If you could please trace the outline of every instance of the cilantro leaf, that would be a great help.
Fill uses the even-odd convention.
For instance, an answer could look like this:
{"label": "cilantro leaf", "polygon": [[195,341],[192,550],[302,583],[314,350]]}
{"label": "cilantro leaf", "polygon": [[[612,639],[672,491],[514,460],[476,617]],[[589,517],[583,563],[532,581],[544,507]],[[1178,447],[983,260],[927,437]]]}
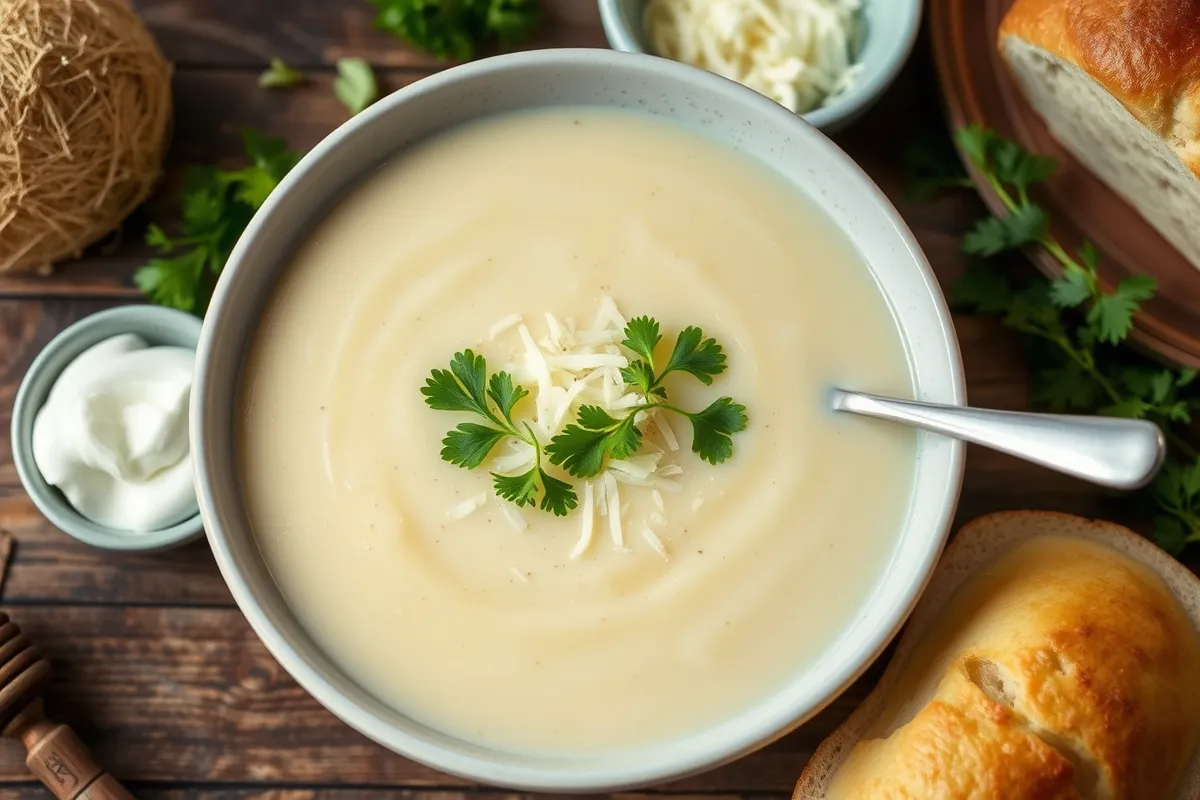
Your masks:
{"label": "cilantro leaf", "polygon": [[635,424],[636,411],[632,411],[622,419],[616,419],[598,406],[581,406],[576,423],[568,426],[550,441],[546,448],[551,463],[561,467],[576,477],[588,477],[596,475],[602,471],[605,457],[616,459],[624,459],[635,453],[641,445],[642,434]]}
{"label": "cilantro leaf", "polygon": [[1048,222],[1045,213],[1038,205],[1027,204],[1021,206],[1003,218],[995,217],[988,217],[977,222],[975,226],[963,239],[963,251],[969,254],[989,256],[1039,242],[1047,233]]}
{"label": "cilantro leaf", "polygon": [[508,45],[515,44],[527,38],[538,25],[540,16],[536,0],[370,0],[378,11],[375,26],[394,35],[416,48],[441,59],[453,58],[465,61],[474,58],[477,48],[493,41]]}
{"label": "cilantro leaf", "polygon": [[509,476],[492,473],[494,490],[497,495],[519,507],[531,506],[535,504],[538,487],[538,468],[532,467],[526,472],[519,475]]}
{"label": "cilantro leaf", "polygon": [[702,329],[690,325],[680,333],[666,365],[660,374],[659,379],[672,372],[685,372],[692,375],[706,385],[711,385],[715,376],[721,374],[726,368],[726,357],[720,345],[713,338],[705,338]]}
{"label": "cilantro leaf", "polygon": [[472,412],[488,418],[494,418],[485,398],[486,363],[484,357],[469,349],[456,353],[452,358],[449,370],[434,369],[422,388],[421,392],[430,408],[437,410]]}
{"label": "cilantro leaf", "polygon": [[1030,185],[1044,181],[1053,175],[1057,165],[1054,158],[1032,154],[1019,144],[1013,141],[996,137],[988,143],[988,160],[994,171],[996,178],[1023,191]]}
{"label": "cilantro leaf", "polygon": [[730,457],[733,451],[732,434],[742,431],[746,428],[748,421],[744,405],[734,402],[730,397],[721,397],[701,412],[686,415],[692,421],[693,431],[692,450],[704,460],[714,465],[722,463]]}
{"label": "cilantro leaf", "polygon": [[648,365],[653,365],[653,351],[662,338],[659,323],[646,315],[632,319],[628,322],[624,330],[624,338],[621,344],[625,347],[641,356]]}
{"label": "cilantro leaf", "polygon": [[539,469],[538,473],[543,489],[543,494],[540,506],[541,510],[551,512],[557,516],[565,516],[578,506],[578,499],[575,491],[569,484],[553,477],[543,470]]}
{"label": "cilantro leaf", "polygon": [[1159,515],[1154,518],[1153,537],[1155,544],[1172,556],[1179,556],[1191,539],[1181,520],[1176,517],[1164,515]]}
{"label": "cilantro leaf", "polygon": [[955,137],[956,141],[973,165],[980,169],[985,171],[990,169],[990,160],[989,153],[994,141],[998,138],[994,131],[982,125],[976,123],[960,128],[956,133]]}
{"label": "cilantro leaf", "polygon": [[501,371],[492,375],[488,382],[487,396],[495,403],[501,414],[512,424],[512,411],[518,402],[530,394],[523,386],[514,386],[511,375],[507,372]]}
{"label": "cilantro leaf", "polygon": [[1150,299],[1155,293],[1157,283],[1154,277],[1149,275],[1136,275],[1125,278],[1117,285],[1112,292],[1103,294],[1096,298],[1085,319],[1092,328],[1100,341],[1115,344],[1125,339],[1131,330],[1134,316],[1140,308],[1141,302]]}
{"label": "cilantro leaf", "polygon": [[373,70],[367,61],[361,58],[342,58],[337,61],[337,76],[333,85],[334,94],[353,116],[360,113],[379,99],[379,90]]}
{"label": "cilantro leaf", "polygon": [[1082,270],[1077,268],[1066,268],[1062,273],[1060,277],[1051,283],[1051,299],[1058,306],[1064,308],[1073,308],[1081,305],[1093,296],[1094,287],[1090,276]]}
{"label": "cilantro leaf", "polygon": [[271,59],[268,69],[261,73],[258,79],[259,88],[288,88],[304,82],[305,76],[298,70],[285,63],[282,59],[276,57]]}
{"label": "cilantro leaf", "polygon": [[206,310],[218,277],[242,233],[256,211],[301,156],[287,149],[283,140],[263,136],[255,130],[242,131],[242,141],[252,165],[238,171],[228,172],[212,166],[190,166],[185,173],[185,184],[180,206],[180,233],[176,236],[169,235],[161,226],[151,224],[146,231],[145,242],[161,255],[175,257],[152,259],[135,273],[134,282],[152,302],[202,316]]}
{"label": "cilantro leaf", "polygon": [[622,379],[628,384],[635,387],[644,394],[652,394],[663,399],[667,398],[666,391],[663,387],[655,385],[656,377],[653,368],[646,362],[640,359],[631,362],[627,367],[621,369]]}
{"label": "cilantro leaf", "polygon": [[461,423],[442,440],[441,458],[452,464],[469,469],[479,467],[495,446],[510,433],[503,430],[475,423]]}

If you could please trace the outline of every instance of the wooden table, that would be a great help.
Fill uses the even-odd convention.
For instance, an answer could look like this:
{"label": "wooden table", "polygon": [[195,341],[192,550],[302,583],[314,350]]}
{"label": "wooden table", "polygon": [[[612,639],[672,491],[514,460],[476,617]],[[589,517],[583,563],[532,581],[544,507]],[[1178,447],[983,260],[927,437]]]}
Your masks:
{"label": "wooden table", "polygon": [[[229,596],[205,542],[159,556],[112,556],[84,547],[51,527],[24,496],[7,446],[0,461],[0,525],[17,540],[2,597],[4,607],[58,666],[49,710],[74,726],[110,770],[143,797],[239,798],[260,795],[358,800],[399,794],[412,800],[513,797],[425,769],[376,746],[331,716],[295,684],[259,643]],[[139,239],[146,220],[174,220],[182,166],[191,162],[239,163],[238,128],[246,124],[287,138],[294,148],[309,148],[347,117],[331,91],[331,64],[342,55],[364,56],[376,65],[385,90],[399,88],[441,67],[373,29],[371,9],[364,0],[134,0],[176,68],[176,121],[167,179],[155,199],[127,224],[127,241],[108,252],[98,252],[47,277],[0,277],[0,346],[5,443],[12,398],[33,356],[65,325],[102,308],[139,299],[129,277],[147,254]],[[944,283],[964,267],[958,239],[983,208],[969,192],[921,206],[903,202],[902,155],[909,142],[922,135],[941,133],[943,124],[925,41],[902,78],[880,106],[837,140],[896,202]],[[697,797],[786,796],[810,752],[867,693],[878,666],[817,719],[777,744],[730,766],[653,790]],[[1001,509],[1043,508],[1106,516],[1116,513],[1100,491],[989,452],[971,450],[958,520]],[[1018,340],[992,320],[956,316],[971,400],[980,405],[1017,409],[1026,405],[1026,373]],[[605,46],[594,0],[546,0],[548,21],[535,46]],[[15,743],[0,741],[0,797],[35,798],[49,796],[31,783]],[[292,92],[268,93],[256,87],[257,74],[273,55],[312,73],[310,84]]]}

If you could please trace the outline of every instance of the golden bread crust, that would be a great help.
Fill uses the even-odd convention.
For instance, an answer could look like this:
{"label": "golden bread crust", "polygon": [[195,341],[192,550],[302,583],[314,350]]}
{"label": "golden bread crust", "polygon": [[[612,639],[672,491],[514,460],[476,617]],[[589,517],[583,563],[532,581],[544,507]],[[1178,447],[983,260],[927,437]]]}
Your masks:
{"label": "golden bread crust", "polygon": [[1108,547],[1075,538],[1043,537],[1020,544],[966,584],[949,605],[947,616],[918,644],[877,724],[853,749],[830,784],[827,798],[934,798],[941,800],[1108,798],[1157,800],[1170,797],[1200,737],[1200,639],[1173,595],[1155,573]]}
{"label": "golden bread crust", "polygon": [[1163,139],[1195,174],[1200,175],[1200,0],[1015,0],[999,28],[1000,43],[1012,35],[1081,69],[1111,94],[1142,124]]}

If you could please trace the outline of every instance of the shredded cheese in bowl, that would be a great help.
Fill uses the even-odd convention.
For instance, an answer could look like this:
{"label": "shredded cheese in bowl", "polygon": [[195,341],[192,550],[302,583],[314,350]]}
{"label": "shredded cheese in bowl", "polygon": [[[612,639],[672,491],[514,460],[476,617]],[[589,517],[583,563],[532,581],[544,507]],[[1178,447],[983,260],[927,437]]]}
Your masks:
{"label": "shredded cheese in bowl", "polygon": [[799,114],[827,105],[848,91],[857,80],[863,67],[853,61],[862,33],[862,0],[648,0],[644,13],[644,26],[656,54],[698,67],[744,84]]}

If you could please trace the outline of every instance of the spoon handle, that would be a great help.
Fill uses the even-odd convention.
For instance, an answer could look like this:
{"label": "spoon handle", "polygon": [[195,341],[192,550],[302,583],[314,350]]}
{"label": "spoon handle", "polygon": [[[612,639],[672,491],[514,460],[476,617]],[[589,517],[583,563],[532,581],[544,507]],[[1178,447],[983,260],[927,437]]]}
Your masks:
{"label": "spoon handle", "polygon": [[969,408],[894,399],[836,389],[833,398],[833,409],[902,423],[990,448],[1101,485],[1121,489],[1137,489],[1149,483],[1161,465],[1165,455],[1165,440],[1159,427],[1149,421],[1101,417],[1042,414]]}

